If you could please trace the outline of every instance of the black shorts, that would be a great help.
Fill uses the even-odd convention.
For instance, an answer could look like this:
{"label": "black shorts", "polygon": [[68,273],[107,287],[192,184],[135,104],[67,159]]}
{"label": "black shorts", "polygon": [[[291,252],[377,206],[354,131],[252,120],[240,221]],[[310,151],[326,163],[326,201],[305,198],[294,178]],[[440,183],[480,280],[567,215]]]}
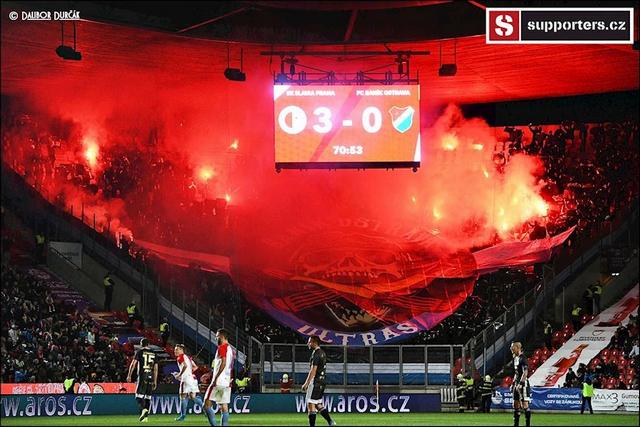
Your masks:
{"label": "black shorts", "polygon": [[326,385],[324,381],[319,381],[317,382],[314,380],[307,391],[306,399],[307,403],[311,403],[316,404],[322,403],[322,400]]}
{"label": "black shorts", "polygon": [[153,389],[153,385],[151,381],[146,380],[143,378],[137,380],[136,390],[135,394],[136,398],[147,399],[151,399]]}
{"label": "black shorts", "polygon": [[513,394],[513,398],[514,402],[518,401],[523,402],[531,402],[531,391],[530,386],[528,380],[524,386],[520,385],[514,383],[512,387]]}

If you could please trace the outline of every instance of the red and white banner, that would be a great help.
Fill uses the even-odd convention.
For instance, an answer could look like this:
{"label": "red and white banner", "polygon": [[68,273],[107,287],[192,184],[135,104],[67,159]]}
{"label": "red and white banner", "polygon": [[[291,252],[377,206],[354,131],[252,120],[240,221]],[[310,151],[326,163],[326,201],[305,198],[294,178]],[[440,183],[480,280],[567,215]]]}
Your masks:
{"label": "red and white banner", "polygon": [[[0,395],[40,394],[64,394],[64,388],[62,383],[2,383]],[[131,394],[135,392],[135,383],[100,383],[90,382],[88,383],[75,383],[74,390],[76,394],[117,394],[122,393]]]}
{"label": "red and white banner", "polygon": [[639,301],[639,287],[637,284],[628,294],[614,305],[605,310],[580,330],[537,369],[530,379],[531,387],[559,387],[563,385],[566,374],[570,367],[578,367],[580,363],[587,364],[607,346],[617,328],[622,325],[626,325],[631,314],[637,312]]}

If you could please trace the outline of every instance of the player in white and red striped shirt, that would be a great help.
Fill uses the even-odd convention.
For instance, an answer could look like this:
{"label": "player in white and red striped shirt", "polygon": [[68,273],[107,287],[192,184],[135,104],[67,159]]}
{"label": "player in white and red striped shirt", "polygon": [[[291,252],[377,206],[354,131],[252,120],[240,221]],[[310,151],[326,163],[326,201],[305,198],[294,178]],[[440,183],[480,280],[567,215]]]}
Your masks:
{"label": "player in white and red striped shirt", "polygon": [[182,421],[185,419],[188,407],[188,400],[191,400],[203,407],[203,400],[197,395],[199,391],[197,378],[194,373],[197,369],[197,366],[190,356],[186,355],[184,351],[184,345],[180,344],[177,344],[174,349],[180,371],[173,374],[176,379],[180,380],[179,395],[181,402],[181,410],[180,414],[176,419],[176,421]]}
{"label": "player in white and red striped shirt", "polygon": [[232,372],[235,356],[235,350],[228,342],[228,335],[227,331],[223,329],[219,329],[216,334],[218,342],[218,346],[214,362],[214,369],[211,383],[206,392],[205,397],[205,412],[212,426],[216,426],[215,414],[212,408],[212,401],[216,402],[221,411],[221,426],[227,426],[229,419],[228,406],[230,402],[231,392],[231,382]]}

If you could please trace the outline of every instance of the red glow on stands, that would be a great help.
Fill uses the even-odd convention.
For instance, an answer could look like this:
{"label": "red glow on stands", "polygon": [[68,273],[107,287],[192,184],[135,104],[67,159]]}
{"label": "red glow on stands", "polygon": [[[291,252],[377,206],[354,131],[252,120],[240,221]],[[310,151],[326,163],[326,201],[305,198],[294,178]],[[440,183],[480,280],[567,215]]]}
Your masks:
{"label": "red glow on stands", "polygon": [[95,169],[98,163],[99,147],[97,143],[91,138],[85,138],[83,141],[83,145],[85,148],[84,155],[91,169]]}
{"label": "red glow on stands", "polygon": [[457,148],[459,143],[458,140],[455,135],[449,134],[445,134],[442,138],[442,148],[446,151],[453,151]]}
{"label": "red glow on stands", "polygon": [[215,176],[215,173],[213,169],[209,167],[203,167],[201,168],[200,168],[198,176],[203,181],[208,181]]}

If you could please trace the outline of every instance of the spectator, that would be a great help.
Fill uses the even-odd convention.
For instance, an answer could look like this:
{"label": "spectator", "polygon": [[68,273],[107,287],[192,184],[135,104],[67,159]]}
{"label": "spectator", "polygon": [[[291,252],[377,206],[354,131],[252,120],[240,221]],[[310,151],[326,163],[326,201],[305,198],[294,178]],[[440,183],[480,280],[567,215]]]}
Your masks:
{"label": "spectator", "polygon": [[564,387],[571,388],[575,387],[575,383],[577,378],[576,374],[573,370],[571,366],[568,370],[567,374],[566,374]]}
{"label": "spectator", "polygon": [[290,393],[293,386],[293,379],[290,379],[287,373],[284,373],[280,382],[280,389],[281,393]]}
{"label": "spectator", "polygon": [[545,320],[544,323],[544,333],[545,347],[549,349],[553,349],[552,348],[553,328],[549,322]]}
{"label": "spectator", "polygon": [[104,310],[108,312],[111,311],[111,305],[113,296],[113,292],[115,283],[110,276],[110,272],[108,271],[105,276],[103,280],[103,284],[105,293]]}
{"label": "spectator", "polygon": [[593,286],[593,313],[594,315],[598,315],[600,313],[601,309],[600,300],[601,302],[601,297],[603,292],[603,288],[601,282],[598,280]]}
{"label": "spectator", "polygon": [[584,290],[582,298],[583,300],[583,304],[589,314],[595,314],[593,310],[594,302],[594,297],[593,290],[591,286],[589,286]]}
{"label": "spectator", "polygon": [[628,357],[631,358],[637,357],[640,356],[640,354],[639,341],[637,337],[634,341],[633,347],[631,349],[628,354]]}

